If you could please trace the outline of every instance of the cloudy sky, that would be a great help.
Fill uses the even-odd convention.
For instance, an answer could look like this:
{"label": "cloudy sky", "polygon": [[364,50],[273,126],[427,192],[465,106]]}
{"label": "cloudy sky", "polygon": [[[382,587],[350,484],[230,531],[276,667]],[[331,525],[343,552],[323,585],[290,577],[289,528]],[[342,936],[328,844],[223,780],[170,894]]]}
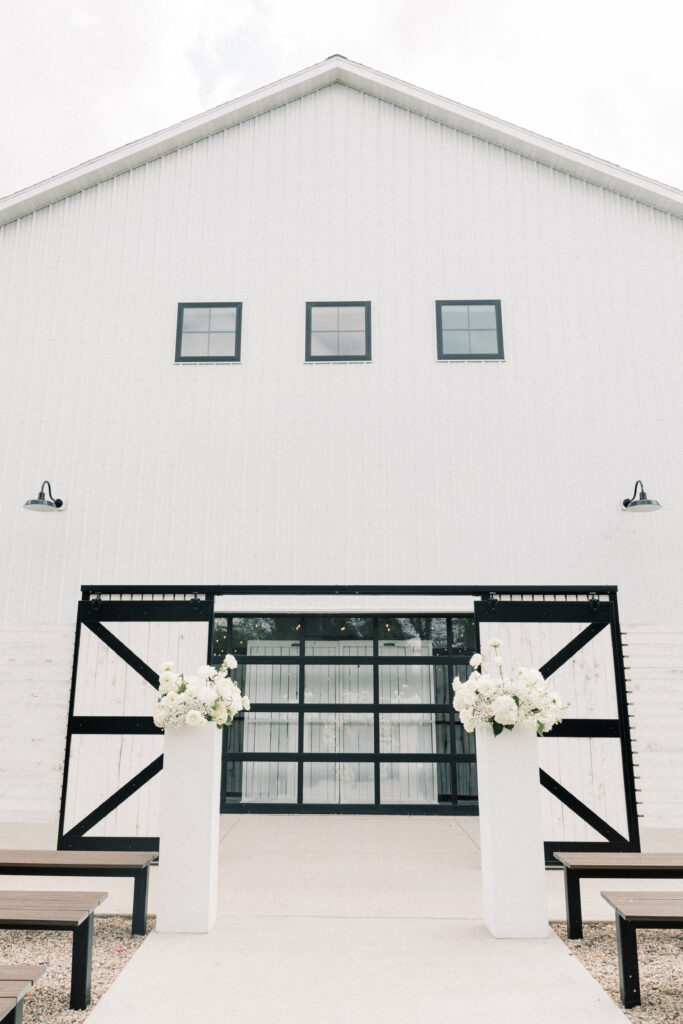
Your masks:
{"label": "cloudy sky", "polygon": [[6,195],[98,155],[316,63],[336,53],[666,183],[683,189],[683,76],[679,67],[683,9],[679,0],[585,0],[561,4],[548,0],[350,0],[330,5],[321,0],[19,0],[0,0],[0,196]]}

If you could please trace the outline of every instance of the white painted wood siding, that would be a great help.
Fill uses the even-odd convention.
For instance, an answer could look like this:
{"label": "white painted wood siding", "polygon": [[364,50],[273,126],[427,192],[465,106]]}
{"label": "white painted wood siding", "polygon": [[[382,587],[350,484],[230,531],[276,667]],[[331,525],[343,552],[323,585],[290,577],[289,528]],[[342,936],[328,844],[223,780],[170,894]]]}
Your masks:
{"label": "white painted wood siding", "polygon": [[[335,85],[289,103],[23,218],[0,231],[0,377],[2,388],[0,447],[0,621],[70,621],[82,582],[161,583],[617,583],[623,616],[632,621],[665,621],[670,608],[683,608],[681,434],[681,220],[347,87]],[[505,362],[436,362],[435,299],[499,298],[502,302]],[[305,302],[371,300],[373,361],[366,365],[304,363]],[[243,301],[242,362],[238,365],[174,365],[177,302]],[[619,509],[638,476],[666,508],[655,516],[630,516]],[[29,516],[21,508],[46,476],[66,505],[58,515]]]}

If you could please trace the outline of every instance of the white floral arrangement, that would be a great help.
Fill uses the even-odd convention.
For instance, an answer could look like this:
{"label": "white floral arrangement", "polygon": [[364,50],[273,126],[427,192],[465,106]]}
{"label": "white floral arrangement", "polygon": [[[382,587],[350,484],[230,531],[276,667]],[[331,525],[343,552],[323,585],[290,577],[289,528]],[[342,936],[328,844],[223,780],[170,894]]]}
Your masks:
{"label": "white floral arrangement", "polygon": [[172,662],[164,662],[159,668],[159,696],[153,715],[154,724],[163,730],[173,730],[183,726],[202,727],[208,722],[220,727],[231,725],[234,718],[239,712],[250,710],[250,702],[229,675],[229,670],[237,668],[237,660],[229,653],[219,668],[207,665],[200,667],[194,675],[175,674]]}
{"label": "white floral arrangement", "polygon": [[469,661],[474,670],[465,682],[456,677],[453,681],[454,698],[453,705],[460,715],[460,720],[466,732],[473,732],[476,726],[491,725],[495,736],[522,723],[531,723],[539,736],[550,731],[554,725],[562,721],[562,716],[570,704],[564,704],[558,693],[551,690],[548,682],[537,669],[519,668],[510,675],[506,675],[503,670],[503,659],[498,653],[502,641],[493,638],[489,642],[497,672],[491,675],[481,670],[483,656],[476,652]]}

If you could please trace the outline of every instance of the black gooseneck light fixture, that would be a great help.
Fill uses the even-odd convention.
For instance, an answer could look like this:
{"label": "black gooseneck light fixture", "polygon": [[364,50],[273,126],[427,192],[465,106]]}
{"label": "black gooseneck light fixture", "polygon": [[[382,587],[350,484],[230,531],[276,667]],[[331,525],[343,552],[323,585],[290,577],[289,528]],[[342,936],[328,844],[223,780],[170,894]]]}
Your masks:
{"label": "black gooseneck light fixture", "polygon": [[[662,506],[657,500],[649,499],[645,491],[641,480],[637,480],[634,489],[632,498],[623,499],[622,506],[624,510],[635,512],[644,512],[661,510]],[[640,494],[636,500],[636,494],[640,485]]]}
{"label": "black gooseneck light fixture", "polygon": [[[49,481],[45,480],[43,482],[37,499],[30,499],[25,502],[23,507],[27,510],[43,512],[56,511],[60,509],[63,505],[63,500],[53,497]],[[49,494],[49,498],[45,498],[45,490],[46,486]]]}

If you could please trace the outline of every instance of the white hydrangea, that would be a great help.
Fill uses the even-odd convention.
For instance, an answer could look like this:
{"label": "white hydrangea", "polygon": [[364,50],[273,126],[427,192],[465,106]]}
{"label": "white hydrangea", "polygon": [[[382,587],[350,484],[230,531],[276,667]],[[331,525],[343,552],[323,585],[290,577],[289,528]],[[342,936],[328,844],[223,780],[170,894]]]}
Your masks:
{"label": "white hydrangea", "polygon": [[491,639],[489,643],[495,668],[493,673],[478,671],[484,660],[480,654],[474,654],[469,663],[474,669],[467,680],[463,681],[456,677],[453,681],[453,707],[459,714],[463,728],[468,732],[472,732],[476,726],[491,726],[496,735],[519,724],[530,723],[540,735],[547,732],[561,720],[569,705],[563,703],[557,691],[550,691],[548,683],[537,669],[520,668],[509,676],[503,671],[503,658],[497,653],[502,641]]}
{"label": "white hydrangea", "polygon": [[236,714],[250,709],[250,701],[241,692],[234,680],[229,677],[229,670],[237,666],[236,658],[229,654],[218,669],[207,665],[201,667],[192,675],[175,674],[171,671],[172,663],[164,662],[160,669],[159,682],[159,696],[152,718],[159,729],[174,729],[184,726],[199,728],[209,722],[220,728],[231,724]]}

